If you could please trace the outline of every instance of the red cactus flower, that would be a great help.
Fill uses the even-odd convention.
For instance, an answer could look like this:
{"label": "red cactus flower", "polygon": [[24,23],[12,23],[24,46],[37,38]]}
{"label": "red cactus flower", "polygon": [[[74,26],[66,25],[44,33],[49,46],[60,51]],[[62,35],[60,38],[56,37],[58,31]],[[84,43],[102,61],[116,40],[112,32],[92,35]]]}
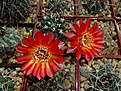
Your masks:
{"label": "red cactus flower", "polygon": [[105,45],[101,44],[105,42],[103,34],[104,32],[100,29],[102,28],[96,29],[100,26],[99,25],[96,21],[94,24],[91,28],[89,28],[91,23],[91,20],[89,19],[86,21],[84,23],[82,19],[81,18],[79,22],[80,26],[80,29],[79,26],[76,24],[74,24],[74,28],[71,24],[70,27],[74,32],[75,33],[68,33],[70,32],[65,33],[65,36],[72,39],[73,40],[70,44],[71,48],[68,49],[67,52],[68,53],[72,52],[73,50],[77,49],[76,55],[75,56],[77,60],[79,60],[81,56],[83,50],[86,59],[87,61],[92,60],[94,59],[95,55],[98,56],[100,56],[98,55],[104,51],[101,50],[105,47],[103,46]]}
{"label": "red cactus flower", "polygon": [[54,37],[54,34],[52,33],[50,33],[44,36],[42,32],[38,31],[37,31],[34,36],[35,36],[35,41],[31,35],[28,36],[28,38],[23,38],[22,43],[26,46],[19,45],[17,46],[16,51],[20,53],[24,53],[25,55],[18,57],[17,60],[18,63],[22,63],[26,62],[21,68],[22,71],[26,71],[26,74],[29,75],[32,73],[34,73],[32,74],[38,78],[38,79],[42,79],[40,78],[45,77],[46,74],[46,72],[49,77],[53,77],[54,73],[53,70],[58,71],[60,71],[58,70],[64,66],[61,64],[60,63],[65,61],[64,57],[60,56],[61,55],[64,53],[64,50],[58,50],[64,46],[63,42],[60,42],[59,39],[57,39],[53,41]]}

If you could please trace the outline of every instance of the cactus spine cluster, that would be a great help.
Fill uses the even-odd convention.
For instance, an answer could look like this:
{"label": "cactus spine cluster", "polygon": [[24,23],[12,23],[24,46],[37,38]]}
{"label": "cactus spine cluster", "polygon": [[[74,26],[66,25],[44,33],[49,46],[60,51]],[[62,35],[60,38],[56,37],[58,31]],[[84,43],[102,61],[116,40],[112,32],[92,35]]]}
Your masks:
{"label": "cactus spine cluster", "polygon": [[16,46],[20,43],[21,39],[20,35],[19,34],[18,30],[17,30],[14,28],[9,28],[3,27],[5,28],[0,28],[0,58],[4,59],[3,58],[4,55],[5,57],[6,58],[9,54],[12,55],[12,53],[15,49]]}
{"label": "cactus spine cluster", "polygon": [[43,20],[41,20],[41,24],[40,24],[36,27],[42,31],[42,32],[47,34],[48,33],[53,32],[55,36],[55,38],[58,38],[60,34],[62,36],[65,30],[66,30],[65,21],[62,17],[61,19],[59,14],[49,14],[51,15],[47,15],[43,17]]}

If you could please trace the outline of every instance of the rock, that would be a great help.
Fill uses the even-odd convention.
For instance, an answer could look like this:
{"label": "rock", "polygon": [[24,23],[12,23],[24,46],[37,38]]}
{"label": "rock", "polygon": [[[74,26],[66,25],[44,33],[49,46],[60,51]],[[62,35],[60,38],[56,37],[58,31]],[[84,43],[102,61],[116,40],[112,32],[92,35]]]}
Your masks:
{"label": "rock", "polygon": [[70,64],[69,63],[66,67],[66,68],[70,68]]}
{"label": "rock", "polygon": [[74,78],[70,76],[70,80],[74,85],[75,83],[75,79]]}
{"label": "rock", "polygon": [[91,72],[92,70],[92,69],[88,64],[86,67],[87,72]]}
{"label": "rock", "polygon": [[17,91],[20,91],[21,86],[17,86]]}
{"label": "rock", "polygon": [[88,11],[86,9],[85,14],[88,14]]}
{"label": "rock", "polygon": [[87,79],[83,76],[80,76],[80,82],[82,82],[86,80]]}
{"label": "rock", "polygon": [[121,28],[121,24],[119,24],[120,29]]}
{"label": "rock", "polygon": [[65,69],[66,72],[69,72],[69,69]]}
{"label": "rock", "polygon": [[23,31],[23,36],[26,36],[27,34],[27,32],[25,31]]}
{"label": "rock", "polygon": [[0,67],[0,72],[2,73],[5,68],[3,66],[1,69]]}
{"label": "rock", "polygon": [[20,30],[22,31],[26,31],[26,28],[24,27]]}
{"label": "rock", "polygon": [[8,74],[8,70],[6,68],[4,71],[3,69],[3,74]]}
{"label": "rock", "polygon": [[80,87],[84,87],[84,83],[83,81],[80,85]]}
{"label": "rock", "polygon": [[14,86],[14,90],[17,90],[17,86],[15,84]]}
{"label": "rock", "polygon": [[110,43],[108,42],[105,43],[107,44],[105,45],[110,46]]}
{"label": "rock", "polygon": [[69,80],[70,76],[64,76],[66,77],[64,78]]}
{"label": "rock", "polygon": [[117,65],[118,68],[121,68],[121,61],[119,61]]}
{"label": "rock", "polygon": [[22,83],[22,78],[19,78],[19,82]]}
{"label": "rock", "polygon": [[97,61],[99,64],[101,60],[99,59],[97,59]]}
{"label": "rock", "polygon": [[100,68],[99,67],[99,64],[95,64],[92,66],[96,69]]}
{"label": "rock", "polygon": [[73,76],[71,77],[75,78],[75,74],[70,74],[70,76]]}
{"label": "rock", "polygon": [[13,59],[12,63],[16,63],[18,61],[15,59]]}
{"label": "rock", "polygon": [[21,84],[17,81],[16,84],[18,86]]}
{"label": "rock", "polygon": [[112,32],[112,35],[115,36],[118,34],[116,32]]}
{"label": "rock", "polygon": [[20,77],[23,77],[24,74],[21,72],[19,74]]}
{"label": "rock", "polygon": [[11,74],[12,76],[16,76],[17,75],[17,71],[13,71]]}
{"label": "rock", "polygon": [[71,65],[70,71],[74,73],[75,71],[75,65]]}
{"label": "rock", "polygon": [[0,63],[2,63],[2,59],[0,57]]}
{"label": "rock", "polygon": [[89,61],[88,64],[90,67],[92,65],[92,61]]}
{"label": "rock", "polygon": [[9,63],[13,63],[13,58],[10,58],[8,62]]}
{"label": "rock", "polygon": [[111,63],[112,61],[112,59],[108,59],[108,62]]}
{"label": "rock", "polygon": [[109,15],[107,15],[108,18],[112,18],[111,17],[110,13]]}
{"label": "rock", "polygon": [[71,2],[73,0],[68,0],[66,1]]}
{"label": "rock", "polygon": [[36,14],[36,10],[33,10],[33,13]]}
{"label": "rock", "polygon": [[[100,65],[102,66],[106,65],[102,62],[100,62]],[[98,63],[97,68],[99,68],[99,64]]]}
{"label": "rock", "polygon": [[66,90],[70,88],[71,86],[71,84],[69,80],[65,79],[63,84],[63,88]]}
{"label": "rock", "polygon": [[98,17],[100,15],[96,14],[95,17]]}
{"label": "rock", "polygon": [[20,71],[22,69],[18,67],[14,69],[17,71]]}
{"label": "rock", "polygon": [[105,64],[106,63],[108,62],[107,58],[103,58],[102,60]]}
{"label": "rock", "polygon": [[117,63],[115,60],[114,60],[113,60],[112,65],[113,67],[118,64]]}
{"label": "rock", "polygon": [[84,88],[80,88],[80,91],[85,91]]}

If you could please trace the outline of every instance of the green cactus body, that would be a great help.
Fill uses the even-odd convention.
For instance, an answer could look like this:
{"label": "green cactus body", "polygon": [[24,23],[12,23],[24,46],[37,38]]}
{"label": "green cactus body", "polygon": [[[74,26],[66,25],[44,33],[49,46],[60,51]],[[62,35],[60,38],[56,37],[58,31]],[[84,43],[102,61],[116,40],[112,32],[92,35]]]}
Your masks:
{"label": "green cactus body", "polygon": [[[2,33],[4,34],[4,36],[0,36],[0,47],[15,47],[21,40],[21,38],[18,32],[18,31],[13,28],[8,28],[7,27],[6,32]],[[0,31],[1,33],[2,31],[3,30]]]}
{"label": "green cactus body", "polygon": [[[2,29],[1,27],[0,31],[0,35],[1,33],[0,38],[0,58],[4,59],[3,56],[5,56],[5,58],[9,56],[10,58],[13,54],[13,52],[16,46],[21,42],[21,38],[18,31],[13,28],[8,28]],[[6,31],[3,31],[4,30]]]}
{"label": "green cactus body", "polygon": [[[98,91],[114,91],[112,90],[116,91],[120,91],[121,89],[121,79],[116,73],[114,70],[110,69],[109,65],[104,64],[106,65],[99,67],[99,69],[94,69],[90,76],[90,81],[93,89],[95,89],[96,91],[100,90]],[[87,91],[90,89],[85,90]]]}
{"label": "green cactus body", "polygon": [[62,18],[60,18],[59,14],[54,15],[56,14],[51,14],[46,16],[44,16],[42,21],[41,19],[41,24],[37,26],[38,30],[39,28],[41,32],[42,30],[42,32],[47,34],[48,33],[53,32],[55,36],[55,38],[58,38],[60,34],[60,36],[62,36],[66,29],[65,22],[66,21]]}
{"label": "green cactus body", "polygon": [[13,84],[12,80],[8,79],[10,78],[4,77],[0,75],[0,91],[13,91],[14,84]]}

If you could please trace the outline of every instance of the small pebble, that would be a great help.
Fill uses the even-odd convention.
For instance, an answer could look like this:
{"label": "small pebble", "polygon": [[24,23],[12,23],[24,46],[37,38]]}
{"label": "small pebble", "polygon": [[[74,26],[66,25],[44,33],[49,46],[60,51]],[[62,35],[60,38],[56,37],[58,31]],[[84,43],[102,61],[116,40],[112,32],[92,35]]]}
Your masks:
{"label": "small pebble", "polygon": [[80,91],[85,91],[84,88],[80,88]]}
{"label": "small pebble", "polygon": [[23,77],[24,74],[21,72],[19,74],[20,77]]}
{"label": "small pebble", "polygon": [[20,71],[21,69],[22,68],[17,68],[19,67],[15,68],[16,71]]}
{"label": "small pebble", "polygon": [[87,79],[83,76],[80,76],[80,82],[82,82],[86,80]]}
{"label": "small pebble", "polygon": [[107,15],[108,18],[112,18],[111,17],[110,13],[109,15]]}
{"label": "small pebble", "polygon": [[83,89],[84,85],[84,83],[83,81],[80,85],[80,87],[82,87]]}
{"label": "small pebble", "polygon": [[16,76],[17,75],[17,71],[13,71],[11,74],[12,76]]}
{"label": "small pebble", "polygon": [[65,79],[65,81],[63,83],[63,88],[67,90],[68,89],[71,87],[71,84],[69,80]]}
{"label": "small pebble", "polygon": [[69,69],[65,69],[66,72],[69,72]]}
{"label": "small pebble", "polygon": [[0,57],[0,63],[2,63],[2,59]]}
{"label": "small pebble", "polygon": [[17,86],[21,84],[17,81],[16,84]]}

